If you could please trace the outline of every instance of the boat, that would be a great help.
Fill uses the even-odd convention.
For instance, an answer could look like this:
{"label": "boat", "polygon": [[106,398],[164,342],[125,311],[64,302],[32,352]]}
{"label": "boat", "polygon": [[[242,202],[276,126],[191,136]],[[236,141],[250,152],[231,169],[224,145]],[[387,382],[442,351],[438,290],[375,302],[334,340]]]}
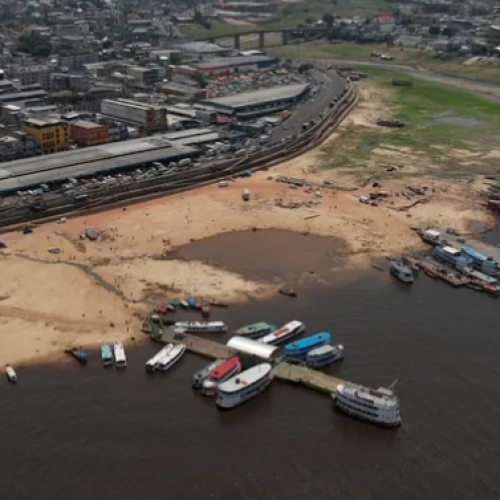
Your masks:
{"label": "boat", "polygon": [[88,360],[86,352],[82,350],[84,349],[78,348],[72,348],[64,351],[65,353],[70,355],[82,364],[86,364]]}
{"label": "boat", "polygon": [[101,355],[102,365],[105,367],[112,366],[113,364],[113,354],[112,349],[109,343],[102,343],[101,346]]}
{"label": "boat", "polygon": [[180,306],[185,309],[189,308],[189,304],[186,300],[182,299],[181,301],[180,299]]}
{"label": "boat", "polygon": [[201,389],[202,395],[211,396],[216,394],[217,388],[220,384],[241,372],[242,367],[241,362],[239,357],[232,357],[210,371],[205,379],[202,383]]}
{"label": "boat", "polygon": [[196,299],[191,297],[187,299],[188,308],[192,309],[196,309],[197,307],[197,303]]}
{"label": "boat", "polygon": [[301,339],[285,345],[284,350],[284,354],[287,359],[288,360],[292,361],[305,359],[308,352],[326,344],[330,341],[331,337],[330,333],[323,332]]}
{"label": "boat", "polygon": [[468,266],[470,267],[472,264],[472,260],[469,256],[462,254],[460,250],[450,246],[438,246],[433,249],[432,254],[433,258],[438,261],[443,263],[449,266],[460,270]]}
{"label": "boat", "polygon": [[188,333],[223,333],[227,332],[227,327],[224,323],[219,321],[211,322],[199,322],[196,321],[192,322],[176,322],[174,327],[177,332]]}
{"label": "boat", "polygon": [[276,326],[270,324],[265,322],[256,323],[244,326],[238,329],[234,333],[236,335],[252,339],[258,338],[276,331]]}
{"label": "boat", "polygon": [[376,390],[359,385],[343,384],[339,384],[337,388],[336,394],[332,394],[335,406],[343,412],[353,417],[386,427],[395,427],[401,425],[402,421],[400,415],[398,398],[393,391],[393,387],[387,388],[381,387]]}
{"label": "boat", "polygon": [[293,298],[297,297],[297,295],[296,291],[290,288],[282,288],[278,291],[282,294],[286,296],[293,297]]}
{"label": "boat", "polygon": [[186,350],[186,345],[182,344],[177,344],[162,357],[159,361],[156,369],[160,371],[166,371],[170,369],[184,354]]}
{"label": "boat", "polygon": [[115,342],[113,346],[114,355],[115,363],[116,368],[124,368],[127,366],[127,362],[126,358],[125,351],[123,344],[120,342]]}
{"label": "boat", "polygon": [[487,256],[476,250],[470,247],[464,246],[461,249],[463,254],[470,258],[472,262],[472,267],[485,274],[489,276],[496,277],[498,278],[500,275],[500,263],[496,260],[491,257]]}
{"label": "boat", "polygon": [[146,372],[151,373],[155,371],[158,367],[159,362],[174,348],[175,344],[169,343],[159,351],[151,358],[146,362]]}
{"label": "boat", "polygon": [[484,284],[482,286],[482,290],[487,293],[496,297],[500,296],[500,287],[496,285]]}
{"label": "boat", "polygon": [[291,321],[279,329],[257,340],[263,343],[273,345],[277,345],[284,342],[292,337],[297,336],[305,331],[305,325],[298,321]]}
{"label": "boat", "polygon": [[220,408],[228,409],[240,405],[264,392],[270,385],[273,379],[272,368],[271,364],[267,363],[261,363],[243,372],[219,385],[217,389],[217,394],[216,405]]}
{"label": "boat", "polygon": [[208,376],[210,372],[219,366],[226,361],[224,358],[220,358],[207,365],[203,368],[199,370],[193,375],[192,380],[192,386],[195,390],[201,388],[203,382]]}
{"label": "boat", "polygon": [[208,318],[210,315],[210,305],[206,303],[203,303],[201,307],[202,316],[206,318]]}
{"label": "boat", "polygon": [[308,352],[306,358],[306,363],[308,367],[313,368],[320,368],[331,364],[344,358],[345,354],[343,345],[339,345],[334,346],[330,345],[324,345]]}
{"label": "boat", "polygon": [[229,307],[229,304],[218,300],[213,299],[209,301],[209,304],[216,307],[220,307],[225,308]]}
{"label": "boat", "polygon": [[391,260],[390,270],[391,274],[399,280],[404,283],[411,284],[414,280],[414,274],[411,268],[407,266],[400,261],[396,260]]}
{"label": "boat", "polygon": [[17,383],[18,377],[17,379],[17,375],[13,367],[9,365],[6,365],[5,368],[5,373],[8,380],[12,383]]}

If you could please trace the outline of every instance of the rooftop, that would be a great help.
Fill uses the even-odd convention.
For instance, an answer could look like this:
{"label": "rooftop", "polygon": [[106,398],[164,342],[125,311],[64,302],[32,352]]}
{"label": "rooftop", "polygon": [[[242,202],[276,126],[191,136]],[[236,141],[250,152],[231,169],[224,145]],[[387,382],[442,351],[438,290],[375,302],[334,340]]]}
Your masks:
{"label": "rooftop", "polygon": [[269,57],[264,55],[253,55],[249,56],[239,56],[223,58],[215,58],[205,61],[198,63],[192,65],[199,69],[206,68],[219,67],[223,67],[235,65],[253,64],[261,62],[267,62],[276,60],[276,58]]}
{"label": "rooftop", "polygon": [[71,125],[74,127],[78,127],[82,128],[89,129],[101,128],[103,126],[98,124],[91,122],[83,120],[77,120]]}
{"label": "rooftop", "polygon": [[255,91],[199,101],[201,105],[216,106],[232,108],[242,107],[267,103],[274,101],[292,98],[301,94],[308,88],[309,84],[294,84],[290,85]]}
{"label": "rooftop", "polygon": [[277,346],[267,345],[252,339],[247,338],[239,336],[234,336],[228,341],[226,345],[231,348],[236,350],[236,351],[252,355],[268,360],[273,357],[273,353],[279,349]]}

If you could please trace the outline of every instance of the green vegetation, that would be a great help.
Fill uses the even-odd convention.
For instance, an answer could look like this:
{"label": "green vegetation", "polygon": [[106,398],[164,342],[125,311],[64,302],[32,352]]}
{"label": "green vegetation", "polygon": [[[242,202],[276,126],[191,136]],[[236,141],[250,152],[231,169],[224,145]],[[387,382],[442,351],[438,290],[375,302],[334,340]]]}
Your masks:
{"label": "green vegetation", "polygon": [[26,33],[22,34],[19,38],[19,50],[30,54],[36,57],[47,57],[51,54],[52,50],[52,46],[49,39],[35,31],[33,31]]}
{"label": "green vegetation", "polygon": [[[389,100],[387,104],[387,115],[380,118],[395,118],[407,123],[406,127],[398,129],[371,126],[350,131],[340,145],[336,142],[325,148],[323,168],[340,168],[347,171],[359,181],[373,178],[375,172],[378,179],[395,175],[427,175],[449,177],[469,176],[472,172],[490,173],[496,171],[498,159],[486,155],[495,149],[500,150],[500,139],[498,132],[500,125],[500,105],[470,93],[408,76],[395,71],[363,67],[362,71],[368,73]],[[413,81],[414,87],[396,87],[391,84],[393,79]],[[405,164],[396,174],[387,172],[383,165],[395,165]],[[369,81],[365,85],[374,85]]]}

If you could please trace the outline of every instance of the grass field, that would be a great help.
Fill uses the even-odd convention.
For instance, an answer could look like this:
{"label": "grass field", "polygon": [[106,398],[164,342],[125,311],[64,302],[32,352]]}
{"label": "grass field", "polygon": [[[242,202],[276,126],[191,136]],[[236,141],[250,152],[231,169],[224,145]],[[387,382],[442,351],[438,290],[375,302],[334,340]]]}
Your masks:
{"label": "grass field", "polygon": [[[416,173],[444,177],[462,177],[477,173],[492,173],[497,171],[500,158],[500,105],[467,92],[415,78],[393,71],[363,67],[363,71],[369,74],[369,80],[360,86],[376,86],[387,101],[380,105],[379,118],[396,118],[406,122],[406,127],[399,129],[389,129],[372,124],[366,127],[354,127],[345,134],[340,146],[337,142],[325,148],[322,169],[338,168],[350,170],[353,176],[360,180],[369,176],[383,164],[390,165],[396,162],[407,166],[397,175],[412,175]],[[393,78],[410,80],[414,83],[414,87],[395,87],[390,83]],[[380,179],[389,175],[383,168]]]}

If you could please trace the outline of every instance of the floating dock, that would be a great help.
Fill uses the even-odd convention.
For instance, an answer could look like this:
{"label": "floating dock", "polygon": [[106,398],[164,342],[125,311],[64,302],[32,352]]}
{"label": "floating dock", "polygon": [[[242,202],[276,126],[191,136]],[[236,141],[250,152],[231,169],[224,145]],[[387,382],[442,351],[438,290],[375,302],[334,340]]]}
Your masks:
{"label": "floating dock", "polygon": [[[276,379],[297,384],[301,384],[309,388],[328,394],[336,392],[336,388],[339,384],[346,383],[346,381],[326,374],[320,371],[310,369],[300,365],[292,364],[279,360],[275,361],[273,372]],[[155,341],[163,344],[172,343],[181,343],[185,344],[188,351],[203,357],[212,359],[221,358],[228,358],[240,354],[235,350],[230,348],[225,345],[215,341],[184,333],[176,333],[173,328],[163,329],[163,336],[156,338],[151,337]]]}
{"label": "floating dock", "polygon": [[432,260],[428,259],[424,259],[418,263],[419,265],[429,276],[440,279],[455,287],[463,286],[468,284],[471,280],[467,277],[458,275],[456,271]]}

